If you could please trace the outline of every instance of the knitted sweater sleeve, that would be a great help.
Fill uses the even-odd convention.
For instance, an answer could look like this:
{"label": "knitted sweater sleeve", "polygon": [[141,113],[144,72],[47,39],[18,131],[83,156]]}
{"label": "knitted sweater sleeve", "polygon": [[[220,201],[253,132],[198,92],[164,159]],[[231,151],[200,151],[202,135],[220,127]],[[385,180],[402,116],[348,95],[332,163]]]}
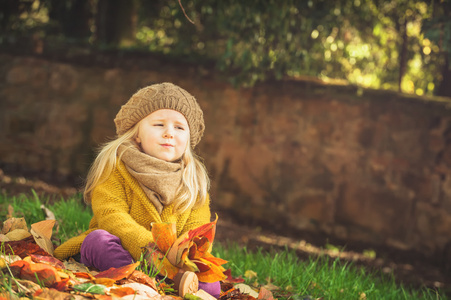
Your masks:
{"label": "knitted sweater sleeve", "polygon": [[139,260],[143,247],[153,240],[151,232],[136,222],[130,214],[130,208],[127,202],[128,197],[125,186],[126,181],[116,170],[106,181],[95,188],[92,193],[92,205],[93,213],[97,219],[99,228],[103,229],[120,238],[122,245],[132,256],[135,260]]}
{"label": "knitted sweater sleeve", "polygon": [[207,198],[204,204],[200,207],[191,210],[191,212],[187,219],[187,220],[180,234],[182,234],[192,229],[194,229],[200,226],[210,222],[211,217],[210,204],[210,198],[207,194]]}

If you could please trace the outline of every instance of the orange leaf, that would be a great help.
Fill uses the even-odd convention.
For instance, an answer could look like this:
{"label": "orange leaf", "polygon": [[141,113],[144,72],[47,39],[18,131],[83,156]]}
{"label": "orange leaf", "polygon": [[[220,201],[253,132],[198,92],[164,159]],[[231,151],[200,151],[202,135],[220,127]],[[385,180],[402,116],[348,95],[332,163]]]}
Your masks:
{"label": "orange leaf", "polygon": [[261,287],[259,294],[257,299],[260,300],[274,300],[273,293],[272,295],[271,291],[270,291],[263,287]]}
{"label": "orange leaf", "polygon": [[116,288],[110,289],[109,293],[112,295],[120,297],[123,297],[127,295],[131,295],[135,294],[135,290],[130,287],[118,287],[120,288]]}
{"label": "orange leaf", "polygon": [[225,269],[220,266],[218,266],[214,264],[211,264],[209,270],[202,272],[196,273],[198,277],[199,281],[204,282],[210,282],[208,283],[220,281],[226,279],[226,277],[223,272],[224,270]]}
{"label": "orange leaf", "polygon": [[94,276],[97,278],[109,278],[117,280],[128,277],[131,273],[133,273],[136,268],[136,267],[141,263],[138,262],[118,268],[111,268],[105,271],[101,272]]}
{"label": "orange leaf", "polygon": [[193,245],[190,249],[189,259],[196,259],[200,257],[202,257],[209,253],[209,249],[211,244],[209,240],[205,237],[194,237],[193,240]]}
{"label": "orange leaf", "polygon": [[76,276],[74,277],[87,279],[94,280],[95,278],[95,277],[89,273],[83,272],[74,272],[76,273],[72,273]]}
{"label": "orange leaf", "polygon": [[216,217],[215,221],[205,224],[200,226],[195,229],[189,231],[188,234],[188,238],[191,239],[196,236],[201,237],[205,237],[212,243],[214,239],[215,235],[216,225],[218,218],[217,214]]}
{"label": "orange leaf", "polygon": [[220,258],[215,257],[211,254],[207,252],[203,257],[205,259],[217,265],[222,265],[227,263],[229,261],[224,260]]}
{"label": "orange leaf", "polygon": [[174,223],[152,223],[152,227],[151,230],[154,240],[158,247],[161,252],[166,253],[171,247],[175,241],[177,237],[176,234],[176,224]]}
{"label": "orange leaf", "polygon": [[154,289],[155,290],[157,290],[156,281],[155,283],[155,278],[152,278],[140,271],[136,270],[136,271],[132,273],[130,277],[128,279],[138,283],[144,284]]}
{"label": "orange leaf", "polygon": [[51,285],[50,288],[55,289],[62,292],[67,290],[68,286],[68,285],[70,278],[64,278],[66,279],[61,279],[61,281],[56,282]]}
{"label": "orange leaf", "polygon": [[95,278],[91,281],[93,281],[93,283],[98,284],[105,285],[103,286],[109,287],[113,286],[113,285],[116,281],[115,279],[109,278]]}
{"label": "orange leaf", "polygon": [[20,269],[20,273],[19,277],[22,279],[29,280],[34,282],[43,284],[48,287],[61,280],[61,279],[55,268],[47,264],[39,263],[30,263],[26,261],[22,260],[21,261],[17,261],[11,264],[10,268],[16,272]]}
{"label": "orange leaf", "polygon": [[49,299],[60,300],[69,299],[73,296],[71,294],[65,293],[62,292],[52,288],[50,289],[46,288],[36,291],[33,295],[33,299]]}
{"label": "orange leaf", "polygon": [[59,260],[51,256],[45,256],[37,254],[30,254],[30,256],[33,262],[40,263],[45,263],[53,266],[60,269],[66,269],[66,268],[63,263]]}

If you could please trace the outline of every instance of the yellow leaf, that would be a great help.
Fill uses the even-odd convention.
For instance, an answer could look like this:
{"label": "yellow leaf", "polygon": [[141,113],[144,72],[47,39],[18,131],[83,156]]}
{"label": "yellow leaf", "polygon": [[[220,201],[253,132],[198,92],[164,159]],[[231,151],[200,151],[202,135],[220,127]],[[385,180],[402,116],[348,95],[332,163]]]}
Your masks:
{"label": "yellow leaf", "polygon": [[26,238],[31,236],[31,234],[27,231],[29,230],[20,229],[16,229],[6,233],[5,237],[6,236],[10,241],[18,241]]}
{"label": "yellow leaf", "polygon": [[257,274],[256,272],[251,270],[247,270],[246,272],[245,270],[244,277],[246,278],[250,280],[250,279],[257,278]]}

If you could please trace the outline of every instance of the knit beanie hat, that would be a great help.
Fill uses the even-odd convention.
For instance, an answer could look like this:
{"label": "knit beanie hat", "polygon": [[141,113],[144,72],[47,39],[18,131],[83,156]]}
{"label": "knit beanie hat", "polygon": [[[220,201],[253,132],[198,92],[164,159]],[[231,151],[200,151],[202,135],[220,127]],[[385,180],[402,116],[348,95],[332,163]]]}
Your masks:
{"label": "knit beanie hat", "polygon": [[116,133],[121,136],[141,120],[153,112],[162,109],[171,109],[180,112],[186,118],[190,131],[190,137],[191,147],[194,148],[199,142],[203,134],[205,128],[203,116],[203,113],[195,98],[185,90],[171,83],[160,83],[151,85],[141,89],[133,95],[125,105],[123,105],[114,120],[116,127]]}

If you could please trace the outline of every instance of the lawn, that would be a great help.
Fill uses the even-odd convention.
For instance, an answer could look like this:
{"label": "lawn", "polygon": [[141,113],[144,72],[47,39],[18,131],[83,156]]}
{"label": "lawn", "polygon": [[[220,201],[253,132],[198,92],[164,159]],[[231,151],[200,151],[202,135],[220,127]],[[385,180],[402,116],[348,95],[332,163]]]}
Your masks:
{"label": "lawn", "polygon": [[[221,244],[215,243],[213,254],[229,261],[225,267],[230,268],[233,276],[245,278],[245,283],[258,289],[264,286],[272,291],[275,297],[279,299],[291,299],[295,300],[310,299],[446,299],[444,292],[425,288],[415,289],[396,283],[393,277],[381,272],[369,272],[364,268],[332,258],[326,255],[313,256],[308,259],[300,259],[294,251],[288,249],[267,251],[262,249],[252,251],[234,243]],[[55,216],[58,225],[54,227],[53,237],[59,243],[86,230],[92,215],[90,208],[84,205],[80,195],[57,201],[41,198],[34,191],[29,194],[17,196],[0,195],[0,220],[5,221],[9,215],[16,217],[24,217],[29,225],[45,219],[44,207],[51,211]],[[4,284],[0,282],[0,291],[7,288]],[[6,273],[0,276],[6,277]]]}

